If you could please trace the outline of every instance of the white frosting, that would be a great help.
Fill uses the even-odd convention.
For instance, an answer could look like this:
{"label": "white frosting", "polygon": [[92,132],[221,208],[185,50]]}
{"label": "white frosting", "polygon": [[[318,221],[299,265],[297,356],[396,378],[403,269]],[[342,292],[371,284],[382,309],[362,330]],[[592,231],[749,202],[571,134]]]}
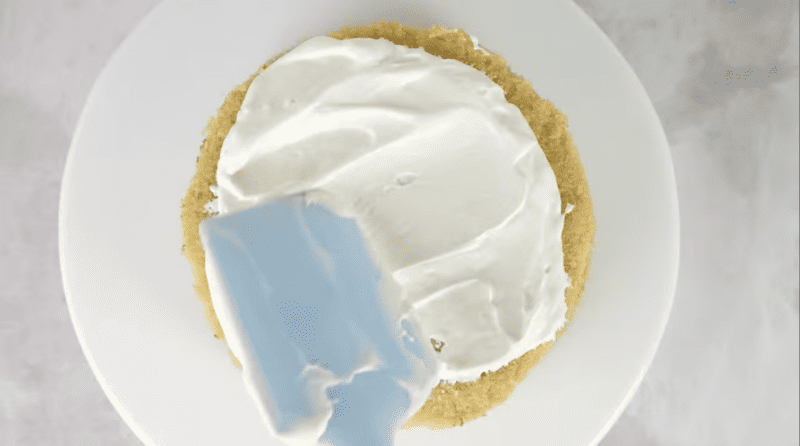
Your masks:
{"label": "white frosting", "polygon": [[484,53],[485,54],[489,54],[489,52],[484,49],[479,43],[478,38],[475,36],[470,35],[470,38],[473,44],[474,49],[478,50]]}
{"label": "white frosting", "polygon": [[[565,322],[566,305],[564,292],[570,281],[564,270],[561,237],[564,217],[554,174],[520,110],[505,100],[503,90],[482,73],[458,61],[447,60],[383,40],[313,37],[280,58],[254,79],[222,148],[214,191],[217,197],[206,210],[222,214],[244,209],[290,194],[305,192],[307,200],[357,221],[374,260],[385,277],[395,278],[397,292],[378,296],[397,318],[405,317],[421,328],[420,338],[445,342],[439,354],[439,378],[450,382],[476,380],[482,372],[493,371],[550,339]],[[228,330],[227,311],[217,312],[235,354],[240,349]],[[215,308],[221,299],[212,292]]]}

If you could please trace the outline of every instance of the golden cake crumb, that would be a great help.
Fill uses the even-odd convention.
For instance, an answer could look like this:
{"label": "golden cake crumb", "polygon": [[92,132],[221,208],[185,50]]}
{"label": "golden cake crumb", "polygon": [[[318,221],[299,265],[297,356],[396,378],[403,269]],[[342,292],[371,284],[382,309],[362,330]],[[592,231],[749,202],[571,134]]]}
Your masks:
{"label": "golden cake crumb", "polygon": [[[566,323],[556,334],[557,341],[571,321],[580,300],[588,274],[594,240],[595,224],[589,190],[576,148],[567,129],[567,119],[553,104],[537,95],[528,81],[512,73],[502,57],[474,49],[472,41],[466,33],[437,26],[427,29],[420,29],[393,22],[379,22],[361,27],[344,27],[330,35],[335,39],[364,38],[382,39],[412,48],[423,48],[426,52],[447,59],[455,59],[485,73],[504,90],[506,100],[519,108],[533,131],[555,174],[564,212],[568,203],[575,207],[566,215],[562,235],[564,267],[571,280],[571,286],[564,292],[567,305]],[[208,187],[216,185],[216,170],[224,138],[232,127],[250,84],[257,75],[290,49],[286,49],[263,65],[243,83],[230,92],[215,118],[210,119],[197,162],[197,170],[181,206],[181,215],[184,238],[183,254],[192,266],[196,294],[204,305],[207,319],[216,338],[226,341],[213,307],[205,270],[205,254],[199,238],[199,223],[210,216],[204,210],[205,204],[215,198]],[[442,429],[458,426],[486,415],[487,411],[503,403],[554,342],[547,342],[521,356],[495,372],[483,373],[479,379],[471,382],[450,384],[443,382],[433,389],[427,403],[401,428],[405,429],[423,427]],[[229,350],[232,361],[241,369],[241,364]]]}

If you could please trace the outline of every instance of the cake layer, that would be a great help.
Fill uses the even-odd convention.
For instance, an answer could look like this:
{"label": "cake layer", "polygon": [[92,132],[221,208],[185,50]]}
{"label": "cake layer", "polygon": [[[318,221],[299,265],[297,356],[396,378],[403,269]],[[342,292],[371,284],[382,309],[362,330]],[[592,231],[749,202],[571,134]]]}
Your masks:
{"label": "cake layer", "polygon": [[[563,209],[570,213],[565,219],[562,233],[564,265],[572,284],[565,291],[567,325],[578,306],[588,273],[595,226],[588,186],[577,152],[568,132],[566,119],[553,104],[537,95],[526,80],[513,73],[501,57],[478,48],[476,41],[462,31],[436,27],[423,30],[410,28],[402,24],[386,22],[360,27],[347,27],[333,34],[336,39],[353,39],[358,38],[387,39],[395,44],[424,49],[427,53],[463,62],[485,73],[504,90],[506,99],[521,111],[537,138],[557,179]],[[271,59],[247,80],[232,90],[214,118],[209,122],[197,162],[197,170],[181,206],[184,241],[183,253],[192,266],[197,295],[205,307],[207,319],[215,337],[225,342],[226,338],[213,305],[205,268],[206,254],[199,235],[199,223],[209,218],[209,211],[215,211],[208,203],[215,195],[208,189],[217,190],[217,169],[222,147],[254,79],[277,60],[281,55]],[[506,400],[516,385],[551,347],[552,342],[545,342],[495,372],[488,372],[475,381],[449,383],[445,379],[436,386],[427,402],[402,428],[407,429],[415,427],[447,428],[462,425],[485,415],[487,411]],[[397,177],[398,185],[416,179],[406,172]],[[480,283],[453,285],[454,291],[462,287],[483,287]],[[565,330],[566,324],[557,331],[556,338]],[[233,364],[242,367],[232,354]],[[220,204],[216,199],[211,205]]]}

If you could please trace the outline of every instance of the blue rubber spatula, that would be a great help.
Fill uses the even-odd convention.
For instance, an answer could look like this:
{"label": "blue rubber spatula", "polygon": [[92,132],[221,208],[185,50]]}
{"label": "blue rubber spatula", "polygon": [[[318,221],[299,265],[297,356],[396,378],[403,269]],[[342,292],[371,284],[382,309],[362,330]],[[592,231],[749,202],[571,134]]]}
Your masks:
{"label": "blue rubber spatula", "polygon": [[[235,319],[244,333],[242,341],[251,357],[242,361],[247,375],[247,363],[262,380],[262,397],[268,407],[269,421],[279,436],[300,425],[318,420],[326,397],[333,405],[333,412],[322,438],[336,445],[387,445],[392,443],[394,422],[410,406],[407,392],[396,381],[413,379],[412,357],[425,358],[422,347],[406,322],[403,327],[409,335],[398,338],[389,327],[378,297],[381,274],[370,257],[362,236],[354,220],[342,218],[320,206],[306,204],[302,194],[279,199],[244,211],[209,218],[200,224],[200,234],[207,256],[213,256]],[[323,389],[312,375],[303,371],[310,365],[337,379],[353,379]],[[373,370],[352,374],[370,358],[381,358]]]}

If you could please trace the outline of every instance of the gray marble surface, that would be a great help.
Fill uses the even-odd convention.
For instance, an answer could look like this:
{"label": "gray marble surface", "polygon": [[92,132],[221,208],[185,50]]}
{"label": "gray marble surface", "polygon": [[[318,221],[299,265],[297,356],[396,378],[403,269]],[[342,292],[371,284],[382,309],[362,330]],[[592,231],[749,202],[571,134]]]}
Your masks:
{"label": "gray marble surface", "polygon": [[[682,229],[680,273],[673,313],[654,363],[628,408],[603,441],[602,446],[733,445],[798,445],[798,96],[798,0],[576,0],[616,44],[641,79],[655,105],[669,139],[677,177]],[[4,194],[0,216],[0,445],[141,445],[108,402],[83,356],[69,319],[60,277],[57,243],[58,196],[65,158],[77,119],[96,76],[124,37],[154,5],[156,1],[0,0],[0,190]]]}

